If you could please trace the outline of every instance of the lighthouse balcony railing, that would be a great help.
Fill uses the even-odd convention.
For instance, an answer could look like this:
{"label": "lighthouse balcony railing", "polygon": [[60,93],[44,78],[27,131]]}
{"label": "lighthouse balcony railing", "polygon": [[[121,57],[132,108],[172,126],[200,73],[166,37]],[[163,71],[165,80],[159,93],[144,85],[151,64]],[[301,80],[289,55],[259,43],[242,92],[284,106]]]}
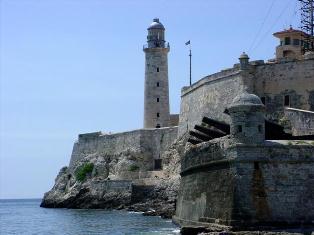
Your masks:
{"label": "lighthouse balcony railing", "polygon": [[152,48],[169,48],[170,50],[170,47],[169,42],[166,42],[160,45],[155,45],[152,47],[147,44],[145,44],[143,45],[143,49]]}

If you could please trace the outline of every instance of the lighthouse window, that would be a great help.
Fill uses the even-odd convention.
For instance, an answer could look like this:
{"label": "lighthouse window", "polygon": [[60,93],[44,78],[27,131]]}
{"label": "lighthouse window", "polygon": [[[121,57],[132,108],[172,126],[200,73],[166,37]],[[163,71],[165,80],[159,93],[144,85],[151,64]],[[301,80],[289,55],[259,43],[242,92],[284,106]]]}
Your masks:
{"label": "lighthouse window", "polygon": [[284,98],[284,106],[290,106],[290,96],[289,95],[285,95]]}
{"label": "lighthouse window", "polygon": [[285,45],[290,45],[291,44],[291,40],[290,37],[285,37]]}
{"label": "lighthouse window", "polygon": [[155,159],[154,162],[155,160],[154,169],[155,170],[162,170],[162,159]]}
{"label": "lighthouse window", "polygon": [[157,87],[161,86],[160,85],[159,81],[158,83],[157,81]]}
{"label": "lighthouse window", "polygon": [[157,98],[157,102],[159,102],[159,98]]}
{"label": "lighthouse window", "polygon": [[160,117],[160,113],[157,113],[157,117]]}
{"label": "lighthouse window", "polygon": [[159,72],[159,67],[157,67],[157,72]]}

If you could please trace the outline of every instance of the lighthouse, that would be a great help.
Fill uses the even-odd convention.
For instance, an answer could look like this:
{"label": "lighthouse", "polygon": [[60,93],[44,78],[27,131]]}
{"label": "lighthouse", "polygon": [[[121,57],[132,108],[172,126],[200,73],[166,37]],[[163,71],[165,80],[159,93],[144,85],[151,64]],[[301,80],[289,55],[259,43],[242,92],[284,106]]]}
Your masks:
{"label": "lighthouse", "polygon": [[145,55],[145,74],[144,97],[144,128],[157,128],[166,127],[170,125],[169,96],[168,69],[168,53],[170,49],[169,44],[165,40],[165,28],[158,18],[155,18],[148,28],[147,43],[143,48]]}

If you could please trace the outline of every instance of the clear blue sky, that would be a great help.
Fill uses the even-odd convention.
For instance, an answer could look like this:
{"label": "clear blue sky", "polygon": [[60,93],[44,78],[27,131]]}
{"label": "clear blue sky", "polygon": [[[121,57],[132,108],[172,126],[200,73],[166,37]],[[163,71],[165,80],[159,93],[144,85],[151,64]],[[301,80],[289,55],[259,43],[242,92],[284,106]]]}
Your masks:
{"label": "clear blue sky", "polygon": [[[196,81],[204,76],[232,66],[243,51],[247,51],[252,60],[273,58],[277,41],[271,33],[287,28],[291,25],[299,27],[299,14],[297,10],[297,0],[239,0],[235,1],[225,0],[110,0],[0,0],[1,8],[1,114],[0,198],[41,198],[44,192],[50,189],[60,168],[69,163],[73,144],[79,133],[99,131],[110,132],[117,132],[141,128],[143,120],[144,58],[142,47],[146,39],[147,28],[154,17],[159,17],[166,28],[166,40],[170,41],[171,49],[169,56],[169,70],[171,113],[178,113],[180,108],[180,88],[188,83],[188,49],[184,44],[187,40],[191,40],[193,53],[193,80]],[[251,46],[254,41],[256,46]]]}

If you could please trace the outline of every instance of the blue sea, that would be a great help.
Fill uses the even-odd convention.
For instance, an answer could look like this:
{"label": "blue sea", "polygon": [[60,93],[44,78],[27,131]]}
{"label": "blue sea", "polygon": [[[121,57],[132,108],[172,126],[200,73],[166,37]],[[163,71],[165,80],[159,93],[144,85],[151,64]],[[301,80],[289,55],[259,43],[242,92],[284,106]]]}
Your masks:
{"label": "blue sea", "polygon": [[40,208],[40,199],[24,199],[22,200],[0,200],[0,234],[3,235],[57,235],[96,235],[109,234],[113,235],[124,234],[179,234],[179,228],[174,225],[170,220],[166,220],[156,217],[144,216],[138,213],[123,211],[92,210],[82,209],[54,209]]}

